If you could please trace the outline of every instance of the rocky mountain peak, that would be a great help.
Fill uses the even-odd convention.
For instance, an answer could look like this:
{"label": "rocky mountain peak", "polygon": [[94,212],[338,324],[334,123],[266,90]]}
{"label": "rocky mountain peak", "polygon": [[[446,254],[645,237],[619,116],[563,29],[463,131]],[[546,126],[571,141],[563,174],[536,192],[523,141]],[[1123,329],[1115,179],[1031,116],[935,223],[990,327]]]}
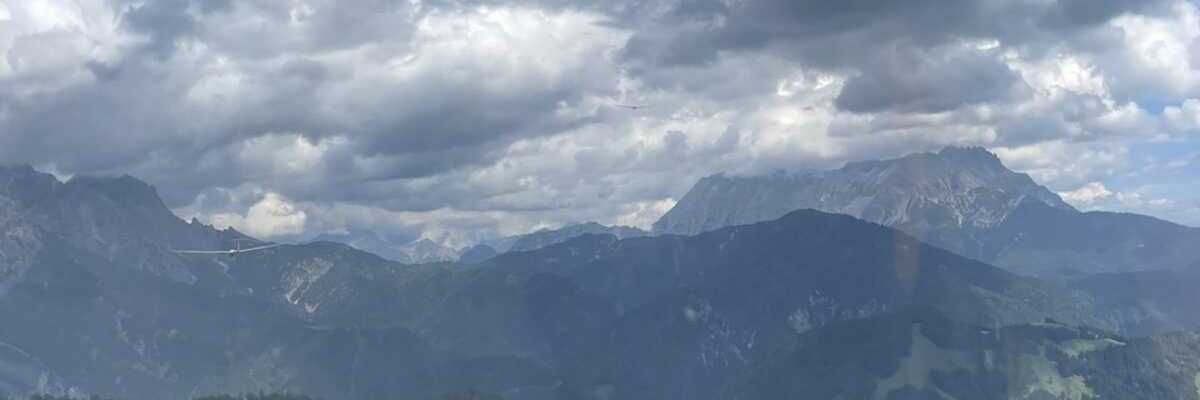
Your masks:
{"label": "rocky mountain peak", "polygon": [[0,211],[6,216],[0,225],[0,234],[20,230],[29,232],[30,241],[39,241],[44,236],[118,264],[187,282],[194,280],[171,251],[175,249],[217,250],[231,247],[233,240],[247,237],[233,230],[219,230],[207,225],[196,223],[190,224],[176,216],[164,203],[153,186],[130,176],[106,177],[78,175],[62,183],[51,174],[39,172],[28,166],[0,167]]}
{"label": "rocky mountain peak", "polygon": [[407,263],[420,263],[443,262],[454,261],[458,259],[459,253],[457,250],[443,245],[426,238],[423,238],[400,247],[400,252],[407,257],[401,257],[399,261]]}
{"label": "rocky mountain peak", "polygon": [[0,165],[0,196],[4,196],[23,204],[27,205],[35,203],[41,200],[53,197],[55,189],[62,185],[53,175],[39,172],[27,165],[14,165],[6,166]]}
{"label": "rocky mountain peak", "polygon": [[947,146],[936,153],[938,156],[949,159],[961,160],[971,162],[989,163],[997,167],[1004,168],[1002,162],[995,154],[990,152],[986,148],[978,146],[969,146],[965,147],[951,146]]}
{"label": "rocky mountain peak", "polygon": [[918,233],[927,228],[949,225],[968,225],[989,226],[1000,222],[1025,199],[1032,199],[1060,209],[1074,210],[1057,195],[1033,181],[1028,175],[1011,171],[1005,167],[999,158],[985,149],[977,147],[948,147],[937,152],[916,153],[895,159],[852,162],[837,170],[743,177],[716,175],[701,180],[684,196],[678,204],[654,225],[654,231],[660,233],[693,234],[721,227],[775,219],[795,209],[808,208],[849,215],[890,226],[910,227]]}
{"label": "rocky mountain peak", "polygon": [[557,229],[544,229],[517,237],[505,251],[528,251],[563,242],[575,237],[587,234],[607,234],[612,235],[619,239],[647,235],[648,233],[638,228],[626,226],[608,226],[592,221],[582,223],[570,224]]}
{"label": "rocky mountain peak", "polygon": [[980,147],[947,147],[937,152],[929,152],[915,153],[893,159],[858,161],[848,163],[844,168],[832,172],[844,176],[848,173],[855,174],[878,175],[885,180],[897,184],[908,184],[925,185],[945,179],[952,179],[969,186],[978,186],[993,185],[1006,186],[1031,184],[1036,185],[1027,175],[1009,170],[996,155]]}
{"label": "rocky mountain peak", "polygon": [[160,198],[156,189],[150,184],[128,175],[115,176],[117,177],[93,176],[78,176],[67,181],[64,185],[68,188],[95,193],[122,204],[161,208],[163,210],[168,210]]}

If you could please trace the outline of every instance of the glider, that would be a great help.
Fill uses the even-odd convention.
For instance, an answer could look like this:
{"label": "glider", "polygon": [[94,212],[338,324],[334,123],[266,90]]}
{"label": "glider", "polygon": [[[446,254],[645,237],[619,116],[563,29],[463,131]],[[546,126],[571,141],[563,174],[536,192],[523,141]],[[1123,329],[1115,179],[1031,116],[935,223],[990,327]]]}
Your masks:
{"label": "glider", "polygon": [[231,255],[236,254],[261,250],[267,249],[280,246],[283,243],[277,243],[241,249],[240,244],[241,240],[235,240],[235,244],[237,247],[233,249],[223,250],[171,250],[178,254],[227,254]]}

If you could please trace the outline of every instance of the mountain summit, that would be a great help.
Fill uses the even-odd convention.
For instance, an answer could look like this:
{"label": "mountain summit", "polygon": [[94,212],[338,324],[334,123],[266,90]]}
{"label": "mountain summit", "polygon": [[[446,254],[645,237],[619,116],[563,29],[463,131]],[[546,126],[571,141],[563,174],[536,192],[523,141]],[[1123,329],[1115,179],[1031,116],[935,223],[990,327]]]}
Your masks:
{"label": "mountain summit", "polygon": [[0,266],[0,295],[6,290],[42,252],[63,253],[54,246],[68,246],[84,251],[123,268],[142,270],[181,282],[194,282],[197,277],[173,254],[172,249],[202,249],[211,250],[232,248],[233,241],[249,238],[231,229],[221,230],[197,222],[189,223],[179,218],[162,202],[153,186],[130,176],[112,177],[77,176],[63,183],[50,174],[39,172],[28,166],[0,167],[0,237],[8,238],[0,246],[0,254],[22,261]]}
{"label": "mountain summit", "polygon": [[902,228],[919,235],[931,229],[948,226],[992,226],[1002,221],[1023,201],[1032,200],[1063,210],[1074,210],[1053,192],[1035,183],[1028,175],[1008,170],[995,155],[982,148],[948,147],[936,153],[919,153],[892,160],[853,162],[838,170],[748,177],[736,177],[720,174],[703,178],[681,200],[677,205],[652,226],[655,233],[694,234],[722,227],[775,219],[793,210],[807,208],[849,215],[869,221]]}
{"label": "mountain summit", "polygon": [[1091,273],[1178,269],[1200,262],[1200,250],[1193,244],[1200,240],[1200,230],[1136,214],[1077,211],[1053,192],[1033,181],[1028,175],[1008,170],[995,155],[982,148],[949,147],[935,153],[918,153],[891,160],[853,162],[838,170],[757,176],[734,177],[719,174],[701,179],[680,201],[653,226],[655,233],[693,234],[725,227],[775,219],[793,210],[808,208],[847,215],[899,229],[951,251],[1021,273],[1047,278],[1072,280]]}

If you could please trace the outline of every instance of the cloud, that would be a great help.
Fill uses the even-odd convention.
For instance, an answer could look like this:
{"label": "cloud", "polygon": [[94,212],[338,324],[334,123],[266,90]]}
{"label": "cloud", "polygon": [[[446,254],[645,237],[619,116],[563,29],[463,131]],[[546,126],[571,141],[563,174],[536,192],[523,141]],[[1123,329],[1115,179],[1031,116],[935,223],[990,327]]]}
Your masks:
{"label": "cloud", "polygon": [[1109,190],[1100,182],[1091,182],[1072,191],[1062,192],[1058,193],[1063,199],[1073,204],[1087,206],[1092,204],[1099,200],[1107,199],[1115,194]]}
{"label": "cloud", "polygon": [[[1196,198],[1194,189],[1136,191],[1165,179],[1192,180],[1200,173],[1184,164],[1168,170],[1167,162],[1200,147],[1200,80],[1196,69],[1200,34],[1197,5],[1185,0],[1093,2],[1083,1],[1010,2],[993,0],[889,2],[857,1],[511,1],[341,2],[215,1],[40,0],[0,2],[6,19],[0,29],[0,160],[52,167],[61,174],[126,173],[151,181],[177,212],[281,237],[312,235],[360,226],[397,238],[427,237],[456,243],[581,221],[645,225],[701,177],[714,173],[755,174],[780,169],[833,168],[852,160],[898,156],[952,144],[989,146],[1010,166],[1069,194],[1096,182],[1115,194],[1092,200],[1092,207],[1125,207],[1117,194],[1138,192],[1147,211],[1155,200]],[[269,194],[295,212],[264,219],[260,229],[250,214]],[[611,107],[616,103],[648,104],[637,111]]]}
{"label": "cloud", "polygon": [[1095,181],[1116,176],[1127,170],[1130,163],[1128,147],[1119,144],[1105,143],[1094,143],[1085,145],[1060,140],[1022,146],[1006,147],[996,147],[992,149],[1007,167],[1028,173],[1037,181],[1054,189],[1077,188]]}
{"label": "cloud", "polygon": [[260,201],[249,207],[245,214],[221,213],[210,216],[209,219],[214,226],[222,229],[231,227],[255,237],[269,239],[281,237],[298,235],[304,232],[307,215],[304,211],[298,209],[276,193],[265,193]]}
{"label": "cloud", "polygon": [[967,105],[984,103],[1004,99],[1017,90],[1017,75],[992,51],[969,45],[956,45],[930,50],[897,48],[885,49],[877,56],[879,60],[857,76],[849,80],[835,101],[839,109],[855,112],[876,112],[888,110],[929,113],[948,111]]}
{"label": "cloud", "polygon": [[632,204],[626,207],[627,212],[617,217],[616,222],[617,225],[630,226],[637,227],[642,229],[649,230],[652,224],[673,207],[677,201],[671,197],[666,199],[648,202],[640,202]]}
{"label": "cloud", "polygon": [[1090,182],[1073,190],[1057,193],[1065,200],[1083,210],[1090,211],[1102,210],[1130,212],[1153,216],[1192,226],[1200,225],[1200,210],[1196,201],[1182,198],[1170,198],[1170,187],[1150,185],[1120,190],[1112,188],[1101,182]]}
{"label": "cloud", "polygon": [[206,0],[202,1],[182,0],[161,0],[127,5],[122,13],[124,23],[130,31],[144,36],[145,40],[140,49],[160,58],[168,57],[176,48],[178,42],[196,31],[198,22],[195,13],[206,14],[229,10],[232,4],[230,0]]}
{"label": "cloud", "polygon": [[1163,110],[1164,122],[1169,132],[1176,133],[1182,135],[1194,136],[1200,133],[1200,99],[1189,99],[1176,106],[1168,106]]}

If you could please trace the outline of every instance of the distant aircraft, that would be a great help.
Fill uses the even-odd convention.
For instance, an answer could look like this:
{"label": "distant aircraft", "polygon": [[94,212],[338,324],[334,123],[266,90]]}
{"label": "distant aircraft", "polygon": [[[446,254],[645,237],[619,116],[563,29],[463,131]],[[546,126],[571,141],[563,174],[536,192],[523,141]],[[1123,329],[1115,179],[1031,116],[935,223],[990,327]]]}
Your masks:
{"label": "distant aircraft", "polygon": [[280,246],[283,243],[276,243],[265,245],[247,248],[244,249],[240,247],[240,243],[248,239],[235,239],[235,248],[227,250],[171,250],[178,254],[226,254],[231,255],[267,249]]}
{"label": "distant aircraft", "polygon": [[632,105],[620,104],[616,104],[613,106],[625,108],[633,110],[637,110],[641,108],[645,107],[645,105]]}

